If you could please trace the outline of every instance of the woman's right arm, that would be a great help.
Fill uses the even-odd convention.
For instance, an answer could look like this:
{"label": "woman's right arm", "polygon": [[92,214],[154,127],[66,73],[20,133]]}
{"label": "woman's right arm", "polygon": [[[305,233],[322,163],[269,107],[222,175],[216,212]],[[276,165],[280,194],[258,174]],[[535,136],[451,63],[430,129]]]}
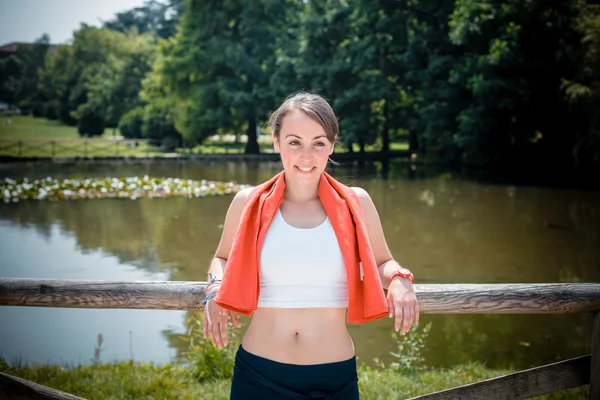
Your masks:
{"label": "woman's right arm", "polygon": [[[215,279],[222,280],[233,242],[240,220],[244,203],[248,195],[253,188],[249,188],[241,190],[237,193],[231,203],[227,212],[221,238],[213,259],[211,260],[208,272],[208,277]],[[220,348],[228,344],[228,331],[227,320],[229,315],[231,315],[232,322],[236,328],[240,327],[237,315],[233,311],[226,310],[214,303],[214,301],[209,301],[206,306],[204,314],[203,325],[203,331],[205,339],[208,335],[213,344]],[[210,326],[209,326],[206,313],[210,313]]]}
{"label": "woman's right arm", "polygon": [[242,209],[247,196],[252,189],[251,187],[240,191],[235,195],[230,205],[226,215],[221,238],[213,259],[212,260],[208,272],[210,274],[217,279],[222,279],[226,263],[230,253],[236,231],[240,221]]}

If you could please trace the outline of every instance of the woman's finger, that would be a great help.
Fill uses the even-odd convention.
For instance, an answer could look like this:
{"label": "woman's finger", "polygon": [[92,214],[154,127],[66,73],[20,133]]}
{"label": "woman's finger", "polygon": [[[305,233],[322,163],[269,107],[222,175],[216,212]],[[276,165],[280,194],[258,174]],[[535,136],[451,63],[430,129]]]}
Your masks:
{"label": "woman's finger", "polygon": [[395,324],[394,328],[396,332],[398,332],[400,328],[402,322],[403,314],[402,306],[398,303],[394,303],[395,308],[394,312],[395,316]]}
{"label": "woman's finger", "polygon": [[403,316],[402,333],[403,335],[407,333],[410,329],[413,321],[414,319],[413,311],[414,309],[411,304],[406,304],[408,305],[403,306]]}
{"label": "woman's finger", "polygon": [[415,318],[414,322],[416,326],[417,325],[419,324],[420,312],[418,304],[418,301],[415,301],[415,308],[414,306],[415,312]]}
{"label": "woman's finger", "polygon": [[238,316],[236,312],[230,311],[229,313],[234,327],[239,328],[241,327],[241,324],[239,322]]}
{"label": "woman's finger", "polygon": [[393,298],[392,296],[388,296],[387,300],[388,304],[389,318],[392,318],[394,314],[394,303]]}
{"label": "woman's finger", "polygon": [[215,318],[217,320],[213,320],[212,326],[211,328],[211,332],[213,340],[213,343],[215,346],[220,348],[222,344],[221,342],[220,333],[220,322]]}
{"label": "woman's finger", "polygon": [[226,316],[222,322],[221,320],[220,327],[220,339],[223,346],[227,346],[228,344],[228,331],[227,318]]}

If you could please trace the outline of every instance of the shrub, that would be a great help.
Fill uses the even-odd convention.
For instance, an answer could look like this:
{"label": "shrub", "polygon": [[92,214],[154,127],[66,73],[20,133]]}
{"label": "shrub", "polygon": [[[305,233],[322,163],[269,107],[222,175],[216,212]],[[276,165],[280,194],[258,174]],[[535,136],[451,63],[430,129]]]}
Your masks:
{"label": "shrub", "polygon": [[60,105],[58,101],[59,100],[51,100],[53,101],[46,102],[44,105],[44,116],[49,120],[57,120],[58,118],[58,113]]}
{"label": "shrub", "polygon": [[149,139],[149,144],[156,146],[161,146],[162,149],[166,151],[171,151],[178,146],[181,140],[181,135],[176,129],[173,117],[168,108],[160,107],[146,106],[144,114],[144,122],[142,126],[142,130],[143,136]]}
{"label": "shrub", "polygon": [[[421,352],[425,347],[425,341],[431,329],[431,321],[420,330],[419,326],[413,326],[407,334],[403,336],[396,332],[392,332],[392,337],[396,343],[398,351],[389,353],[397,360],[390,364],[389,368],[403,375],[414,374],[426,368],[424,365],[425,360]],[[386,366],[379,360],[375,358],[376,366],[386,370]]]}
{"label": "shrub", "polygon": [[94,136],[98,136],[104,134],[104,126],[103,119],[97,115],[91,114],[86,114],[79,120],[78,125],[78,131],[81,136],[87,136],[85,137]]}
{"label": "shrub", "polygon": [[37,101],[32,103],[31,112],[34,117],[44,117],[45,115],[45,104],[39,101]]}
{"label": "shrub", "polygon": [[144,109],[140,106],[129,111],[122,116],[119,122],[118,127],[120,132],[123,137],[128,138],[142,138],[142,128],[144,116]]}
{"label": "shrub", "polygon": [[214,346],[209,338],[204,338],[202,331],[202,313],[194,313],[188,320],[189,331],[188,332],[189,347],[188,351],[185,355],[189,364],[193,376],[200,382],[211,379],[215,380],[222,379],[230,379],[233,375],[233,370],[236,352],[240,343],[232,323],[228,321],[229,341],[228,345],[221,349]]}

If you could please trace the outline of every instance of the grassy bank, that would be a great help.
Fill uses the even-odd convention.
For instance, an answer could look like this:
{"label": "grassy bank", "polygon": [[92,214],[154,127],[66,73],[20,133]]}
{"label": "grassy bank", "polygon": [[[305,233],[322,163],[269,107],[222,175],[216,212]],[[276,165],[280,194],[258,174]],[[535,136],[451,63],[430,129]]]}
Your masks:
{"label": "grassy bank", "polygon": [[[90,138],[81,138],[76,127],[66,126],[57,121],[53,121],[42,118],[37,118],[26,116],[3,117],[0,126],[0,156],[24,157],[90,157],[141,156],[154,156],[164,154],[158,148],[148,145],[145,140],[136,142],[127,140],[113,139],[112,130],[107,130],[103,135]],[[11,124],[5,123],[10,118]]]}
{"label": "grassy bank", "polygon": [[[57,121],[25,116],[4,116],[0,125],[0,156],[23,157],[56,157],[135,157],[162,156],[166,153],[159,148],[147,145],[146,140],[135,141],[113,136],[112,129],[107,129],[103,135],[87,139],[80,137],[76,127],[66,126]],[[237,142],[234,135],[210,137],[202,144],[189,148],[177,148],[175,153],[196,154],[244,154],[247,138],[243,135]],[[258,142],[262,153],[273,153],[272,140],[269,135],[261,135]],[[390,143],[391,151],[408,150],[408,143]],[[366,146],[366,152],[379,151],[382,146],[378,143]],[[335,152],[340,153],[348,152],[346,148],[338,146]],[[355,152],[359,151],[359,146],[355,143],[353,147]],[[10,124],[5,123],[10,119]]]}
{"label": "grassy bank", "polygon": [[[187,317],[188,334],[182,336],[190,344],[183,362],[161,366],[137,362],[99,363],[103,338],[99,335],[93,365],[74,367],[9,365],[0,358],[0,371],[15,376],[88,399],[198,399],[228,399],[235,356],[240,341],[235,332],[231,329],[229,345],[223,349],[216,348],[202,334],[202,322],[198,314]],[[448,369],[432,369],[424,367],[422,354],[424,339],[432,328],[429,323],[426,327],[414,327],[405,337],[393,332],[392,336],[398,345],[398,351],[391,353],[395,360],[387,366],[375,359],[377,367],[371,367],[359,362],[358,372],[360,394],[363,400],[375,399],[382,400],[405,399],[516,372],[509,370],[491,369],[477,363],[455,366]],[[589,397],[589,385],[548,395],[537,399],[584,399]]]}
{"label": "grassy bank", "polygon": [[[2,116],[0,123],[0,140],[11,139],[68,139],[80,139],[78,132],[76,127],[67,126],[57,121],[47,120],[49,119],[18,115],[16,116]],[[105,132],[105,134],[95,139],[104,139],[112,137],[110,133]],[[10,120],[10,124],[5,123]]]}
{"label": "grassy bank", "polygon": [[[10,367],[0,362],[0,371],[79,396],[89,399],[212,399],[228,399],[230,379],[218,379],[199,382],[188,369],[177,365],[158,366],[150,364],[128,362],[96,365],[67,369],[56,366],[41,366],[33,368],[21,367]],[[359,386],[362,399],[379,399],[383,400],[404,399],[490,378],[510,372],[503,370],[491,370],[479,364],[469,364],[443,370],[421,372],[413,375],[399,375],[396,371],[363,368],[359,368]],[[586,399],[589,395],[589,386],[586,386],[541,397],[537,399]]]}

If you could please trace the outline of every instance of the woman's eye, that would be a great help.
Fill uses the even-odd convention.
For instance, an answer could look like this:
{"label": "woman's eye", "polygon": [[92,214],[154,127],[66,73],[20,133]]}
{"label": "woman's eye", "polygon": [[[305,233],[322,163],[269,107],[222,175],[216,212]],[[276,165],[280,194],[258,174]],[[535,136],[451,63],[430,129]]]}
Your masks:
{"label": "woman's eye", "polygon": [[291,143],[289,144],[294,146],[299,144],[299,142],[297,141],[296,141],[289,142]]}
{"label": "woman's eye", "polygon": [[321,147],[325,145],[323,142],[316,142],[316,146],[321,146]]}

